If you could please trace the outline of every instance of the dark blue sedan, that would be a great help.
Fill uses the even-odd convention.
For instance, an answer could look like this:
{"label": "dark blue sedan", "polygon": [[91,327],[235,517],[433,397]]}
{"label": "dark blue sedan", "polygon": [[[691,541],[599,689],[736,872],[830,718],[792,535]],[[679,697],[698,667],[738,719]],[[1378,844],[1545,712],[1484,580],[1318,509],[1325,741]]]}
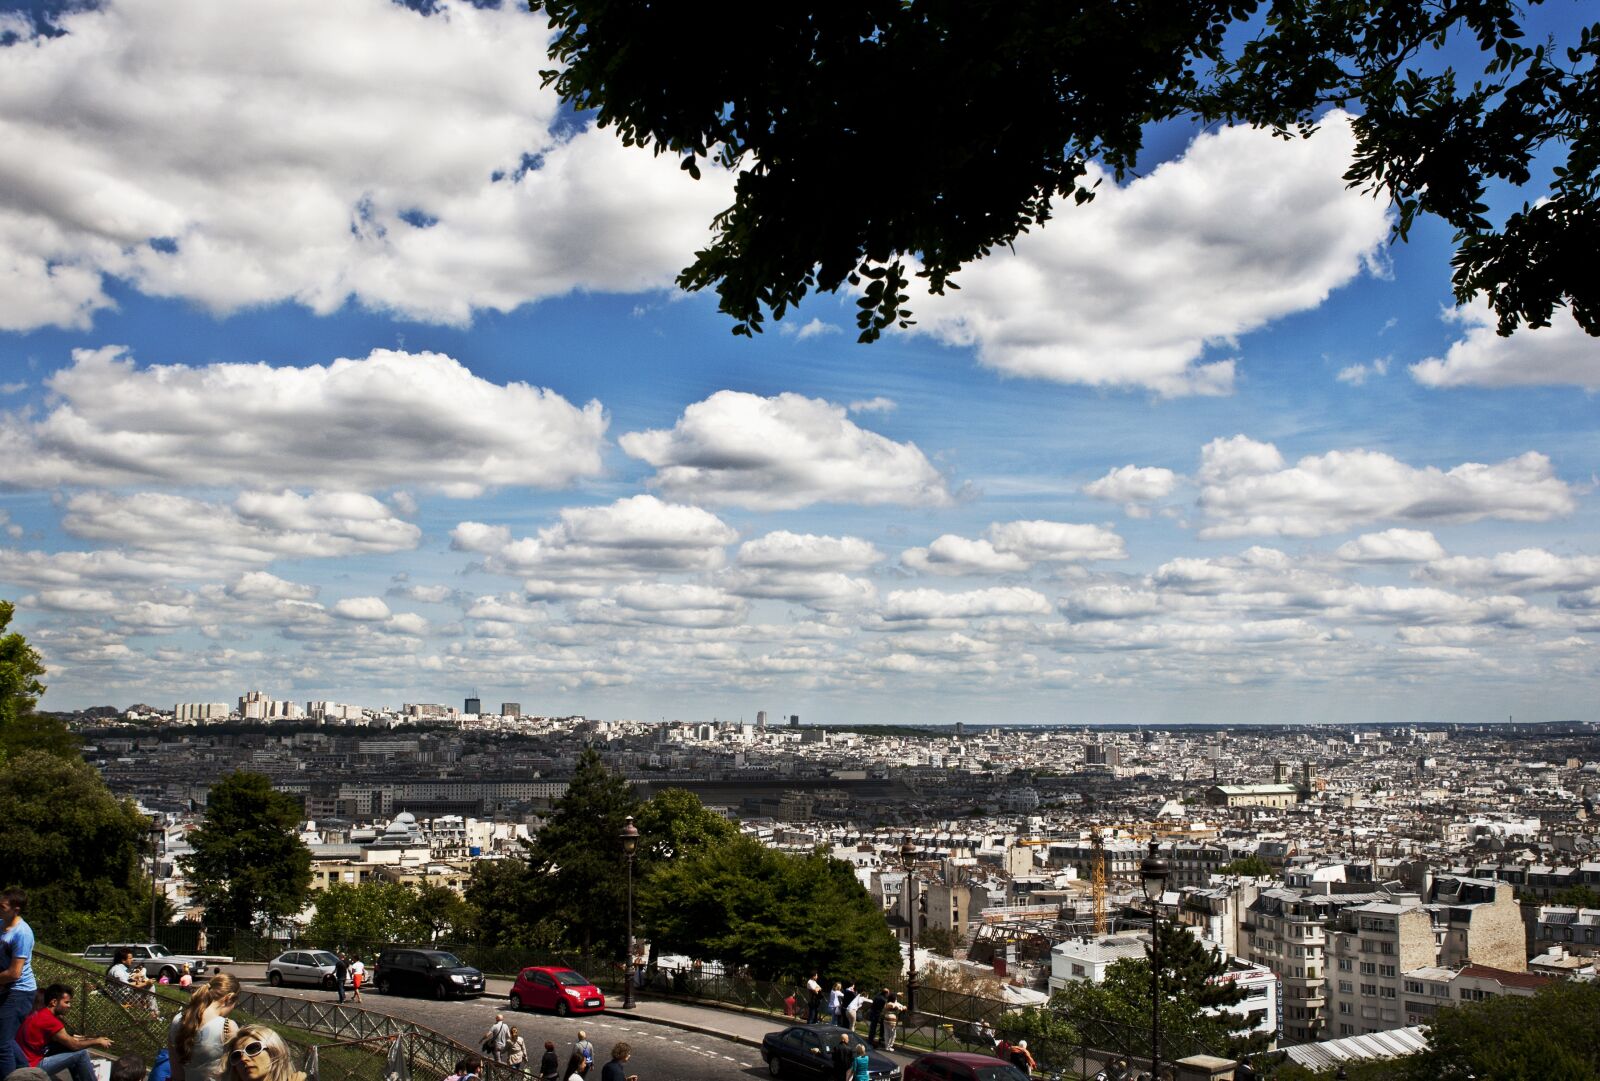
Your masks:
{"label": "dark blue sedan", "polygon": [[[797,1026],[764,1035],[761,1053],[772,1077],[831,1079],[834,1075],[832,1054],[842,1035],[851,1034],[850,1047],[854,1050],[866,1037],[839,1026],[818,1024]],[[877,1081],[899,1081],[901,1067],[880,1052],[869,1048],[870,1077]]]}

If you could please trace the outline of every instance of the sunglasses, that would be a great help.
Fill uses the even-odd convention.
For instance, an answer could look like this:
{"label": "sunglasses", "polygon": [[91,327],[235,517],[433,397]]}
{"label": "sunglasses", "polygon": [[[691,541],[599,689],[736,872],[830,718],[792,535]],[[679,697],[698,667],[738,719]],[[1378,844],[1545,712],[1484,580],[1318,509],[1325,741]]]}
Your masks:
{"label": "sunglasses", "polygon": [[264,1050],[264,1045],[259,1041],[253,1041],[230,1052],[230,1060],[237,1061],[247,1058],[253,1058],[259,1056]]}

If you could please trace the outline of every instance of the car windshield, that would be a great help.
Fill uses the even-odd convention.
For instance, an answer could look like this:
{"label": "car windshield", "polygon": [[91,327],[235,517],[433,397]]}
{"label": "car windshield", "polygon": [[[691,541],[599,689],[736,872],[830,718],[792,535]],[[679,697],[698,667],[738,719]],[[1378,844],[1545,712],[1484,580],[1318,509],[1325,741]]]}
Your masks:
{"label": "car windshield", "polygon": [[1013,1066],[1007,1065],[998,1065],[992,1067],[982,1066],[975,1068],[975,1075],[978,1081],[1025,1081],[1025,1077],[1020,1070]]}
{"label": "car windshield", "polygon": [[162,945],[153,945],[149,947],[149,956],[161,957],[172,956],[172,952],[166,947]]}
{"label": "car windshield", "polygon": [[317,951],[310,954],[312,963],[320,965],[336,965],[337,959],[333,954],[323,951]]}
{"label": "car windshield", "polygon": [[441,952],[433,955],[433,967],[464,967],[461,961],[452,954]]}
{"label": "car windshield", "polygon": [[554,973],[557,979],[563,986],[576,987],[589,986],[590,981],[575,971],[569,970],[562,970]]}

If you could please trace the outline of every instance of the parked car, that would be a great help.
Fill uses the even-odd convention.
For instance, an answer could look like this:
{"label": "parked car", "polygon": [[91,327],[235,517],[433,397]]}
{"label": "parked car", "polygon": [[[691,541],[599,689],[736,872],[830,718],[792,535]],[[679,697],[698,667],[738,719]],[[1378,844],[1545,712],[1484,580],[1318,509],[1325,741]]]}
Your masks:
{"label": "parked car", "polygon": [[1027,1081],[1027,1075],[1014,1065],[989,1055],[964,1052],[945,1052],[922,1055],[905,1067],[902,1081]]}
{"label": "parked car", "polygon": [[456,996],[478,995],[485,991],[485,979],[481,971],[465,964],[448,951],[417,948],[389,948],[379,954],[373,982],[379,993],[425,995],[440,999]]}
{"label": "parked car", "polygon": [[[301,984],[336,990],[337,957],[332,952],[317,950],[285,951],[268,963],[266,972],[268,981],[273,987],[285,984]],[[352,984],[352,979],[347,969],[343,981],[347,987]]]}
{"label": "parked car", "polygon": [[[765,1034],[760,1052],[772,1077],[789,1076],[799,1078],[833,1078],[832,1052],[840,1036],[851,1031],[839,1026],[819,1024],[815,1025],[800,1025]],[[899,1081],[901,1074],[900,1066],[878,1051],[869,1049],[869,1072],[874,1081]],[[852,1033],[852,1046],[864,1037]]]}
{"label": "parked car", "polygon": [[604,994],[585,977],[568,968],[535,966],[520,970],[508,999],[511,1010],[525,1008],[552,1010],[560,1016],[566,1016],[570,1013],[602,1011],[605,1007]]}
{"label": "parked car", "polygon": [[164,976],[171,982],[176,982],[183,966],[187,964],[195,981],[199,982],[209,966],[203,958],[176,954],[165,946],[158,943],[96,943],[87,947],[82,955],[86,961],[109,967],[115,963],[118,954],[125,949],[133,952],[133,966],[142,968],[150,979],[157,980]]}

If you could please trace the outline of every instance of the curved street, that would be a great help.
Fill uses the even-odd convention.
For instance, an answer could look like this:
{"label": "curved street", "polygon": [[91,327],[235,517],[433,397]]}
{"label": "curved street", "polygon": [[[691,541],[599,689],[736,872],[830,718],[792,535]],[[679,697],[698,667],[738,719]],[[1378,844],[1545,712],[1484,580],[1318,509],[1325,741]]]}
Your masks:
{"label": "curved street", "polygon": [[[634,1049],[628,1072],[639,1076],[640,1081],[681,1081],[767,1077],[758,1049],[737,1041],[647,1021],[618,1011],[562,1019],[547,1013],[509,1011],[503,994],[488,994],[475,999],[440,1001],[381,994],[365,989],[361,1006],[430,1028],[466,1046],[476,1047],[498,1011],[523,1035],[536,1065],[546,1039],[554,1043],[564,1063],[579,1030],[584,1030],[595,1047],[597,1065],[606,1061],[613,1043],[626,1040]],[[308,988],[268,986],[259,965],[228,966],[252,992],[326,1001],[336,1000],[332,992]],[[504,981],[491,980],[492,989]]]}

